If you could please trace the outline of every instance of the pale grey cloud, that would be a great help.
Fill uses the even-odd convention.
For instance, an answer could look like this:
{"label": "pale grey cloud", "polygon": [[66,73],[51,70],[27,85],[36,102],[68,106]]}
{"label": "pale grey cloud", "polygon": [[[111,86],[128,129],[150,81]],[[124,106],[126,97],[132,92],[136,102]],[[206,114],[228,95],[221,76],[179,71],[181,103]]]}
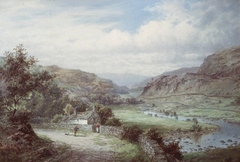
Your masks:
{"label": "pale grey cloud", "polygon": [[130,6],[128,1],[107,1],[100,1],[97,3],[102,4],[97,7],[92,3],[84,1],[40,1],[35,0],[31,1],[13,1],[0,2],[0,42],[1,46],[0,50],[0,54],[2,54],[20,43],[24,44],[30,54],[38,58],[41,64],[46,65],[56,64],[63,67],[70,68],[77,68],[85,71],[99,73],[109,72],[114,73],[135,73],[145,75],[158,75],[165,71],[183,67],[198,66],[202,63],[204,57],[218,50],[228,47],[240,44],[240,20],[238,13],[240,6],[239,1],[235,0],[221,1],[214,0],[210,1],[195,1],[179,0],[163,1],[149,5],[150,1],[146,4],[141,1],[141,5],[133,7],[132,18],[140,17],[136,21],[143,20],[135,23],[139,26],[133,32],[133,27],[136,20],[131,18],[132,22],[128,24],[129,20]]}

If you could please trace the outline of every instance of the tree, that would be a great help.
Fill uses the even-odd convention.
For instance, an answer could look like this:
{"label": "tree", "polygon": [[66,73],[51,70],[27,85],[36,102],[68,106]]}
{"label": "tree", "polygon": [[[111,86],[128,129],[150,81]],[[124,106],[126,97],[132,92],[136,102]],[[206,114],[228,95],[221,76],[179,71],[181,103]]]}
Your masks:
{"label": "tree", "polygon": [[4,110],[5,109],[9,111],[10,111],[14,109],[18,109],[22,102],[27,100],[32,95],[34,91],[36,91],[40,89],[47,89],[47,88],[52,81],[54,77],[54,76],[50,75],[48,71],[42,71],[38,72],[34,71],[34,67],[36,64],[37,60],[32,56],[28,56],[28,52],[27,54],[26,49],[23,48],[23,45],[19,45],[14,48],[14,52],[5,52],[5,56],[4,60],[5,64],[0,68],[1,78],[6,85],[5,89],[2,89]]}
{"label": "tree", "polygon": [[72,114],[70,113],[74,111],[74,109],[71,104],[67,104],[65,108],[63,109],[66,115],[67,114],[69,116]]}

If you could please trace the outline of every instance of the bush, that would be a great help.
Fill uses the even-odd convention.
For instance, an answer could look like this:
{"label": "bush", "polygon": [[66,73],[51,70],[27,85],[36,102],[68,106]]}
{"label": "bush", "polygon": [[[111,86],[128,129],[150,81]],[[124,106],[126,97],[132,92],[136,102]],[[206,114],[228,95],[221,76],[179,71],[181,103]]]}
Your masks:
{"label": "bush", "polygon": [[114,118],[107,119],[106,123],[105,124],[105,125],[112,126],[120,126],[123,124],[119,121],[121,120],[117,118],[112,117]]}
{"label": "bush", "polygon": [[202,129],[202,125],[201,127],[198,123],[198,120],[195,118],[192,119],[192,120],[194,123],[190,129],[190,131],[196,132],[200,132]]}
{"label": "bush", "polygon": [[55,114],[57,115],[54,115],[53,119],[50,121],[53,123],[58,123],[62,121],[63,117],[63,115],[59,114]]}
{"label": "bush", "polygon": [[150,129],[149,129],[146,135],[149,137],[147,138],[149,138],[156,141],[158,144],[163,143],[163,140],[161,136],[160,135],[159,130],[158,132],[157,128],[152,128]]}
{"label": "bush", "polygon": [[129,126],[124,126],[123,128],[123,132],[121,136],[121,139],[125,139],[132,143],[137,142],[138,142],[139,135],[143,133],[143,129],[142,131],[137,125],[135,125],[128,127]]}
{"label": "bush", "polygon": [[183,156],[181,152],[180,153],[180,149],[183,147],[179,147],[179,142],[172,142],[168,144],[164,144],[162,143],[160,147],[163,149],[164,153],[169,154],[175,157],[176,159],[181,160],[183,159]]}
{"label": "bush", "polygon": [[167,154],[171,155],[175,158],[179,160],[182,160],[183,156],[181,152],[180,151],[181,147],[179,147],[179,142],[176,143],[172,142],[168,144],[166,144],[163,142],[163,138],[160,136],[160,132],[155,128],[151,128],[150,131],[149,129],[146,135],[151,139],[157,142],[160,147],[161,147],[165,154]]}

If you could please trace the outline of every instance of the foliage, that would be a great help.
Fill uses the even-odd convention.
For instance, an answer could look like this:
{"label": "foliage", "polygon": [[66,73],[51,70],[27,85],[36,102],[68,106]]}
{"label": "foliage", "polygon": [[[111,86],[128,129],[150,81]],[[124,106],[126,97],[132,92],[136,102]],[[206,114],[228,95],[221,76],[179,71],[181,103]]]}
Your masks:
{"label": "foliage", "polygon": [[174,143],[176,142],[170,142],[169,144],[165,144],[163,141],[163,138],[161,136],[159,131],[155,128],[151,128],[151,130],[150,128],[146,134],[150,139],[155,140],[162,149],[163,150],[165,154],[169,154],[175,157],[176,159],[181,160],[182,160],[183,156],[181,152],[180,151],[181,147],[179,147],[179,143],[178,142]]}
{"label": "foliage", "polygon": [[148,137],[149,138],[156,141],[158,144],[161,143],[163,143],[163,140],[161,136],[160,137],[160,132],[156,129],[158,128],[150,128],[146,134]]}
{"label": "foliage", "polygon": [[139,103],[139,100],[138,102],[136,98],[127,98],[126,101],[126,103],[131,104],[133,104],[134,105]]}
{"label": "foliage", "polygon": [[14,52],[7,52],[5,53],[6,57],[4,58],[5,64],[0,69],[1,76],[3,80],[6,85],[6,89],[2,89],[3,97],[4,97],[3,102],[4,108],[8,110],[9,111],[14,109],[18,109],[19,104],[27,99],[28,99],[32,92],[36,91],[39,89],[47,89],[48,85],[52,82],[53,78],[52,74],[51,76],[47,71],[34,72],[33,68],[36,64],[37,60],[34,57],[30,56],[28,58],[26,50],[23,47],[23,45],[20,45],[15,48],[14,47]]}
{"label": "foliage", "polygon": [[112,118],[107,119],[106,123],[105,124],[105,125],[112,126],[117,126],[118,127],[122,125],[122,124],[120,120],[120,119],[114,117]]}
{"label": "foliage", "polygon": [[114,115],[111,108],[105,107],[104,106],[99,104],[95,104],[95,107],[96,111],[99,115],[101,119],[101,125],[104,125],[109,118],[114,117]]}
{"label": "foliage", "polygon": [[67,104],[63,110],[64,110],[65,114],[67,114],[69,117],[71,114],[74,110],[74,109],[71,104]]}
{"label": "foliage", "polygon": [[183,156],[181,152],[180,153],[180,149],[183,147],[179,147],[179,142],[171,142],[168,144],[161,144],[160,148],[161,147],[163,149],[164,153],[169,154],[175,157],[176,159],[181,160],[183,159]]}
{"label": "foliage", "polygon": [[18,111],[16,114],[16,108],[11,115],[10,114],[8,119],[11,123],[20,124],[27,124],[30,118],[31,114],[30,112],[22,111],[24,112]]}
{"label": "foliage", "polygon": [[59,114],[55,114],[57,115],[54,115],[52,120],[50,121],[53,123],[58,123],[62,121],[63,117],[63,115]]}
{"label": "foliage", "polygon": [[192,119],[192,120],[194,123],[190,129],[191,131],[195,132],[199,132],[203,129],[201,128],[203,127],[198,124],[198,120],[195,118]]}
{"label": "foliage", "polygon": [[137,142],[139,137],[139,135],[143,133],[143,130],[138,127],[137,125],[132,125],[134,126],[125,126],[123,127],[123,131],[121,135],[121,139],[123,139],[127,140],[132,143]]}
{"label": "foliage", "polygon": [[54,118],[52,117],[56,114],[63,114],[63,109],[67,104],[71,102],[67,95],[63,95],[63,92],[65,92],[56,85],[56,84],[53,84],[49,86],[49,88],[44,91],[39,91],[35,93],[31,96],[31,99],[27,101],[26,107],[27,109],[31,109],[32,112],[34,117],[45,117]]}

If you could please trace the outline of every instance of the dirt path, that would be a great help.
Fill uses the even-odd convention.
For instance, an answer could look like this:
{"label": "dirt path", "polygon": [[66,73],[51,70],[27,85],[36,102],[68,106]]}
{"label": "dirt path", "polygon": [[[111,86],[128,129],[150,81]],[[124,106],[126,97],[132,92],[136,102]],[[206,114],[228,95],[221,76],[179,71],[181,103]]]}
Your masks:
{"label": "dirt path", "polygon": [[51,130],[39,129],[35,129],[35,132],[39,135],[44,135],[56,142],[63,142],[70,145],[72,154],[69,158],[64,161],[69,162],[86,162],[107,161],[116,161],[117,153],[115,153],[113,148],[111,146],[114,144],[111,144],[112,138],[106,138],[108,137],[97,133],[86,133],[78,132],[76,137],[73,136],[73,133],[69,133],[68,135],[65,135],[66,132],[60,131]]}

